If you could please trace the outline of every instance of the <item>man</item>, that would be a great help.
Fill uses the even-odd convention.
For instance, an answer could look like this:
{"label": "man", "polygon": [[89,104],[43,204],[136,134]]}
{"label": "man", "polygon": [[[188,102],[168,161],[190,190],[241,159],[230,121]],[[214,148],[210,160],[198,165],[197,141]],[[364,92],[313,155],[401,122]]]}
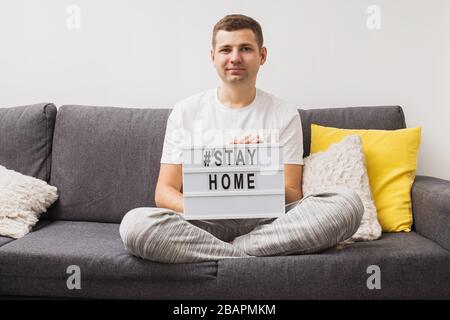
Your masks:
{"label": "man", "polygon": [[[134,255],[154,261],[173,263],[181,263],[253,256],[280,255],[316,252],[330,247],[350,237],[358,229],[364,209],[360,199],[354,192],[342,188],[302,198],[303,137],[300,118],[296,108],[256,87],[257,74],[267,57],[267,50],[263,45],[263,36],[260,24],[250,17],[240,15],[229,15],[218,21],[213,30],[211,60],[221,80],[219,87],[193,96],[178,103],[174,108],[168,120],[159,176],[154,199],[159,208],[138,208],[127,213],[121,224],[120,233],[126,247]],[[242,219],[186,221],[183,217],[183,208],[181,151],[183,145],[189,144],[257,143],[274,142],[283,144],[285,175],[285,200],[288,205],[286,214],[278,219]]]}

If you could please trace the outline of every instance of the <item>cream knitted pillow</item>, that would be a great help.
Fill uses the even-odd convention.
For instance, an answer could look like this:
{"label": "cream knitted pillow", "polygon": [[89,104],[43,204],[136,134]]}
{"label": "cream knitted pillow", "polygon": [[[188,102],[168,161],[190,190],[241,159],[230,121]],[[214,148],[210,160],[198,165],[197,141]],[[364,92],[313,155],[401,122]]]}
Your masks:
{"label": "cream knitted pillow", "polygon": [[305,195],[318,192],[328,187],[339,186],[344,186],[355,191],[362,200],[365,209],[360,226],[356,233],[350,238],[345,241],[345,243],[351,243],[355,241],[374,240],[381,236],[381,227],[377,217],[377,213],[370,188],[361,139],[358,135],[351,135],[343,139],[338,143],[333,144],[325,151],[313,154],[306,158],[304,162],[303,181],[303,192]]}
{"label": "cream knitted pillow", "polygon": [[44,181],[33,177],[27,176],[15,171],[7,169],[0,165],[0,235],[15,238],[20,238],[30,232],[32,227],[36,224],[41,213],[45,212],[50,205],[56,201],[58,197],[56,187],[50,186]]}

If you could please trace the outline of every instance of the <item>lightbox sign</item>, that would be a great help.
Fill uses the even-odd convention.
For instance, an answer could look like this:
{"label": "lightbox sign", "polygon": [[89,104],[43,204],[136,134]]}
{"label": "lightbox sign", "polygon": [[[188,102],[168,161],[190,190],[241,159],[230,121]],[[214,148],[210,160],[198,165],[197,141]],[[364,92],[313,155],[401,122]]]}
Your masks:
{"label": "lightbox sign", "polygon": [[230,219],[278,217],[284,213],[285,204],[284,185],[284,168],[282,148],[281,144],[229,144],[231,145],[190,147],[183,149],[183,185],[184,215],[186,219]]}

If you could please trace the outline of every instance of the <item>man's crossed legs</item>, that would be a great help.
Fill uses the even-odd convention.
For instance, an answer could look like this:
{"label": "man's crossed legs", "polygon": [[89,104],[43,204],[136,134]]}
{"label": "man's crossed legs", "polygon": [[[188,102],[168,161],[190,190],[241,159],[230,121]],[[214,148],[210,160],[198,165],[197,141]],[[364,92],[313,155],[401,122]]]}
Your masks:
{"label": "man's crossed legs", "polygon": [[277,218],[261,219],[199,220],[187,221],[180,215],[171,210],[162,208],[137,208],[130,211],[125,215],[120,226],[120,234],[126,248],[133,255],[153,261],[168,263],[187,263],[254,256],[267,256],[314,253],[331,247],[351,237],[357,230],[360,224],[364,210],[363,204],[357,194],[349,189],[341,188],[334,188],[322,193],[306,196],[295,205],[289,208],[285,215]]}

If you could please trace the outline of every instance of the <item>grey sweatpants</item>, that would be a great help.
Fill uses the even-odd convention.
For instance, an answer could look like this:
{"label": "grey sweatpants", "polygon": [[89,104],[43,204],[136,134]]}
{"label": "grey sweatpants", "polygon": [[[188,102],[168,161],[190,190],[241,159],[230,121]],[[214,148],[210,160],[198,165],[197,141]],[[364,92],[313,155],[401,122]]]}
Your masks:
{"label": "grey sweatpants", "polygon": [[124,216],[120,226],[120,235],[127,250],[135,256],[154,261],[168,263],[185,263],[254,256],[265,256],[312,253],[327,249],[352,236],[357,230],[360,224],[364,210],[363,205],[358,195],[349,189],[341,188],[335,188],[322,193],[307,196],[288,208],[283,216],[277,218],[261,219],[194,220],[186,221],[183,216],[169,209],[148,207],[137,208],[130,211]]}

